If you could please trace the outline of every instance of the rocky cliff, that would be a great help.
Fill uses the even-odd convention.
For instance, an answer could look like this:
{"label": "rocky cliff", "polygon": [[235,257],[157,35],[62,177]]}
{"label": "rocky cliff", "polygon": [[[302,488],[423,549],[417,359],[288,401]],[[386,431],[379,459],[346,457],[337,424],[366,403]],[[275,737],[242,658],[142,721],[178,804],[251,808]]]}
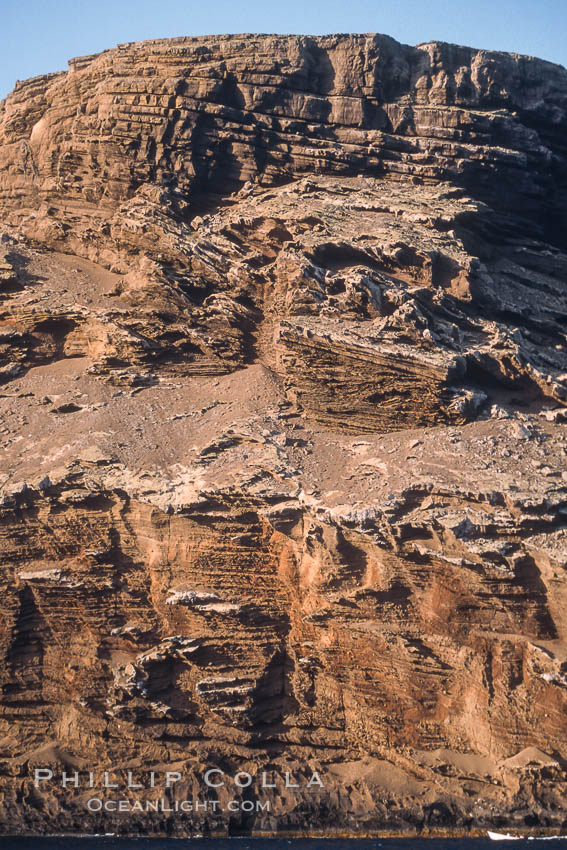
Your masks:
{"label": "rocky cliff", "polygon": [[[0,106],[0,404],[4,457],[0,474],[0,690],[0,821],[3,832],[220,833],[337,830],[345,832],[467,830],[491,826],[561,828],[567,790],[567,338],[567,71],[532,58],[434,43],[409,48],[383,36],[282,37],[245,35],[133,43],[69,62],[69,71],[22,82]],[[124,811],[88,810],[91,798],[126,800]],[[175,801],[207,799],[210,807],[172,813]],[[224,787],[203,787],[206,770],[223,771]],[[135,807],[142,799],[169,804],[148,812]],[[100,789],[104,771],[119,790]]]}

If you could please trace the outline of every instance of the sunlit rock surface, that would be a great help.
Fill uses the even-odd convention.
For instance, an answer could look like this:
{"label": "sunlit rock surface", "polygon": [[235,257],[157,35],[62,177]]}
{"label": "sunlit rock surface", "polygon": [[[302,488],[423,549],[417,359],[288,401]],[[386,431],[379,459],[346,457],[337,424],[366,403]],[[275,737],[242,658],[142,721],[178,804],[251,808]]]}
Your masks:
{"label": "sunlit rock surface", "polygon": [[[0,475],[0,690],[0,819],[3,832],[228,833],[287,830],[398,831],[562,826],[567,788],[567,580],[567,252],[567,71],[541,60],[434,43],[408,48],[385,36],[282,37],[245,35],[136,43],[71,61],[69,71],[22,82],[0,106],[0,425],[4,449]],[[125,783],[128,770],[148,786],[150,771],[183,774],[165,799],[198,799],[207,768],[224,770],[227,786],[211,793],[219,808],[186,816],[165,813],[87,814],[88,787],[61,789],[60,772],[112,771]],[[160,785],[108,793],[131,801],[165,796]],[[228,800],[271,802],[269,811],[226,811]],[[53,769],[54,780],[33,788],[35,767]],[[240,769],[256,777],[246,790],[231,782]]]}

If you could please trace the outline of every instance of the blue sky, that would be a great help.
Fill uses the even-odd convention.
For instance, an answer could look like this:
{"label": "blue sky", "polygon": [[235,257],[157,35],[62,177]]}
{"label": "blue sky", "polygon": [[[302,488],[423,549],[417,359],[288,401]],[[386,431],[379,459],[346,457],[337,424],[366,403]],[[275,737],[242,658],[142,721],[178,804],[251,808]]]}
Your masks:
{"label": "blue sky", "polygon": [[67,58],[100,51],[121,42],[184,35],[255,32],[319,34],[337,32],[375,32],[388,34],[405,43],[415,44],[436,39],[485,48],[529,54],[567,65],[567,0],[410,0],[16,0],[15,0],[0,0],[2,23],[0,39],[0,99],[11,90],[16,80],[66,68]]}

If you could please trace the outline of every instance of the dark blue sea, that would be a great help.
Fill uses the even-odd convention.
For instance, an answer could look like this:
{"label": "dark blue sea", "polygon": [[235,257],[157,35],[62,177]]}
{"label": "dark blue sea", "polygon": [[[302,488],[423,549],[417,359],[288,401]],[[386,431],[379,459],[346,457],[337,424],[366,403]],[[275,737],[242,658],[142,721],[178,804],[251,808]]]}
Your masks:
{"label": "dark blue sea", "polygon": [[12,838],[0,836],[0,850],[76,850],[154,850],[179,850],[183,848],[190,850],[328,850],[410,850],[487,850],[497,848],[513,847],[517,850],[539,847],[567,847],[567,838],[534,838],[500,842],[487,839],[435,839],[287,839],[247,838],[221,839],[135,839],[106,837],[72,838]]}

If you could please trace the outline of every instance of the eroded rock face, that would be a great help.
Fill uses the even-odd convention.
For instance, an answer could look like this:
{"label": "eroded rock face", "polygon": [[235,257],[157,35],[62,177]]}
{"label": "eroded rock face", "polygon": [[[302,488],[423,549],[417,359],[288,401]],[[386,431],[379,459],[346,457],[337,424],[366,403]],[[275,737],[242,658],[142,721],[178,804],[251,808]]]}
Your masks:
{"label": "eroded rock face", "polygon": [[[435,44],[409,48],[383,36],[276,37],[241,36],[160,41],[129,45],[71,62],[69,72],[20,83],[0,109],[0,203],[3,225],[0,265],[0,405],[5,452],[1,475],[1,784],[3,831],[238,832],[337,828],[349,832],[562,825],[567,777],[565,617],[567,401],[565,202],[567,71],[535,59]],[[225,772],[227,786],[209,794],[219,807],[181,817],[159,812],[87,813],[88,787],[61,789],[61,771],[132,773],[146,786],[150,772],[182,774],[166,800],[202,798],[202,776],[211,767]],[[122,799],[162,798],[158,787],[120,790]],[[227,809],[230,800],[270,802],[270,810]],[[34,768],[52,768],[55,779],[33,788]],[[241,769],[255,776],[250,789],[228,780]]]}

